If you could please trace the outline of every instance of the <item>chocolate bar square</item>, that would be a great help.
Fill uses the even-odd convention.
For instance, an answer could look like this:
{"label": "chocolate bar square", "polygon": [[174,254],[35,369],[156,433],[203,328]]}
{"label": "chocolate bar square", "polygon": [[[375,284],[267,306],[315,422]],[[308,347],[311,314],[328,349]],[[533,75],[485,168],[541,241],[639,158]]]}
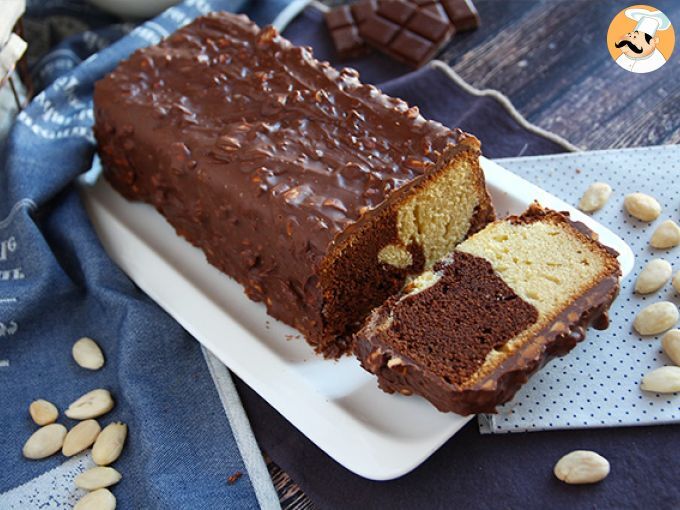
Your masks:
{"label": "chocolate bar square", "polygon": [[325,16],[326,24],[339,57],[345,59],[360,56],[368,52],[370,48],[359,34],[359,26],[378,9],[377,0],[363,0],[350,6],[344,5],[328,11]]}

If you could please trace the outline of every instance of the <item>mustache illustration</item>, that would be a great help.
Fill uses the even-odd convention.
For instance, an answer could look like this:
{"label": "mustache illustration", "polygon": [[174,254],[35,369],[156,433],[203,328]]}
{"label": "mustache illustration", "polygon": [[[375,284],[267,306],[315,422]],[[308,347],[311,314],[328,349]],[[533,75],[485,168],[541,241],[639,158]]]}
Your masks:
{"label": "mustache illustration", "polygon": [[631,41],[625,39],[615,43],[616,48],[620,48],[624,46],[629,46],[630,50],[637,54],[638,54],[642,53],[643,49],[640,47],[635,46]]}

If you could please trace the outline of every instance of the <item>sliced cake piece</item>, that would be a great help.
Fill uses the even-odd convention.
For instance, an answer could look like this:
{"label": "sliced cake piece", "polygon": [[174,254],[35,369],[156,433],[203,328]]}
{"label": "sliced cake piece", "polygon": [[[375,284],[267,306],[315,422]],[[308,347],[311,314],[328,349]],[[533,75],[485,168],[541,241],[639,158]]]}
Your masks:
{"label": "sliced cake piece", "polygon": [[599,243],[595,234],[582,224],[571,221],[566,215],[533,204],[524,214],[494,222],[459,245],[453,252],[417,278],[375,310],[355,337],[354,350],[364,368],[378,376],[380,388],[390,393],[421,394],[440,410],[466,414],[495,411],[495,407],[511,399],[527,378],[553,356],[565,354],[584,338],[584,330],[590,324],[603,329],[607,326],[607,311],[619,289],[620,270],[615,251]]}

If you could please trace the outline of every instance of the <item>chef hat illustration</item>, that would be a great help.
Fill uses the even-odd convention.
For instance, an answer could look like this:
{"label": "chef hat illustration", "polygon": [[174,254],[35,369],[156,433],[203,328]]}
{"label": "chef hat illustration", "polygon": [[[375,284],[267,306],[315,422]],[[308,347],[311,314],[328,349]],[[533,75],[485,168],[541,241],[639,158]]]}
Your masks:
{"label": "chef hat illustration", "polygon": [[652,11],[642,8],[633,8],[625,10],[625,16],[638,22],[634,30],[648,34],[653,37],[656,34],[657,30],[665,30],[669,28],[671,23],[668,17],[660,11]]}

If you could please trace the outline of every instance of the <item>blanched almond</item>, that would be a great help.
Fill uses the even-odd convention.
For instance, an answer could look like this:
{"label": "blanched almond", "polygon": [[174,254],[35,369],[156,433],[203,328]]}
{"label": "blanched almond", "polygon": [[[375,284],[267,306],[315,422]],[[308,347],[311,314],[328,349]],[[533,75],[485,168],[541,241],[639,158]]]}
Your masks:
{"label": "blanched almond", "polygon": [[58,410],[55,405],[48,401],[43,399],[39,399],[32,402],[29,407],[29,413],[35,423],[41,426],[55,422],[58,417]]}
{"label": "blanched almond", "polygon": [[677,293],[680,293],[680,271],[677,271],[672,280],[672,285]]}
{"label": "blanched almond", "polygon": [[98,417],[110,411],[114,407],[114,402],[109,391],[104,389],[96,389],[85,394],[71,404],[65,412],[66,416],[73,419],[82,420]]}
{"label": "blanched almond", "polygon": [[117,460],[121,453],[127,436],[127,424],[116,422],[108,425],[101,431],[94,444],[92,451],[92,458],[97,465],[104,466],[111,464]]}
{"label": "blanched almond", "polygon": [[672,248],[680,244],[680,227],[673,220],[664,220],[655,230],[650,241],[651,246],[658,249],[665,249]]}
{"label": "blanched almond", "polygon": [[608,184],[600,182],[592,183],[580,199],[578,207],[585,212],[593,212],[602,208],[608,200],[612,192],[612,188]]}
{"label": "blanched almond", "polygon": [[672,329],[665,334],[662,338],[662,347],[665,353],[676,365],[680,366],[680,329]]}
{"label": "blanched almond", "polygon": [[641,384],[641,389],[647,391],[658,393],[669,393],[680,392],[680,367],[676,366],[665,366],[651,371],[643,377]]}
{"label": "blanched almond", "polygon": [[75,485],[80,488],[86,490],[91,491],[111,486],[119,482],[122,478],[121,474],[113,468],[109,467],[96,466],[78,475],[75,479]]}
{"label": "blanched almond", "polygon": [[24,445],[23,450],[23,454],[26,458],[33,459],[41,459],[52,455],[61,449],[67,432],[66,428],[60,424],[49,424],[35,431],[29,438]]}
{"label": "blanched almond", "polygon": [[96,420],[90,419],[81,422],[75,425],[67,434],[64,440],[62,451],[63,455],[69,457],[81,452],[92,446],[101,430],[100,426]]}
{"label": "blanched almond", "polygon": [[655,220],[661,214],[661,207],[657,200],[650,196],[642,193],[633,193],[624,197],[624,206],[630,215],[640,220],[648,222]]}
{"label": "blanched almond", "polygon": [[75,342],[72,348],[72,355],[77,364],[82,367],[91,370],[98,370],[104,365],[105,361],[104,356],[100,348],[96,342],[90,338],[84,337]]}
{"label": "blanched almond", "polygon": [[554,468],[554,473],[557,478],[569,484],[588,484],[598,482],[606,478],[610,471],[610,467],[609,463],[605,458],[593,451],[581,450],[575,450],[562,457],[557,463]]}
{"label": "blanched almond", "polygon": [[668,262],[662,259],[654,259],[647,264],[640,273],[637,279],[635,287],[635,292],[642,294],[646,294],[654,292],[660,289],[671,278],[672,268]]}
{"label": "blanched almond", "polygon": [[116,498],[108,489],[102,488],[89,493],[79,500],[73,508],[73,510],[115,510],[116,506]]}
{"label": "blanched almond", "polygon": [[678,308],[671,302],[664,301],[652,304],[644,308],[639,312],[634,321],[633,326],[638,333],[643,336],[659,334],[669,329],[678,322],[679,315]]}

